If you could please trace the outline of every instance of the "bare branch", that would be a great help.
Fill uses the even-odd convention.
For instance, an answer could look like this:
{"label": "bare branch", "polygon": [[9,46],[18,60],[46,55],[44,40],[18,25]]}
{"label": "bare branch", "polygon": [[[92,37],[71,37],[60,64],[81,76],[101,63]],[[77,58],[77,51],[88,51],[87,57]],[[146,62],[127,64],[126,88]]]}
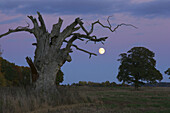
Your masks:
{"label": "bare branch", "polygon": [[[76,25],[77,25],[79,20],[81,19],[77,18],[76,17],[75,21],[64,29],[61,34],[62,36],[63,38],[64,36],[64,39],[71,35],[77,28],[75,30]],[[79,28],[78,27],[78,29],[79,29]]]}
{"label": "bare branch", "polygon": [[39,22],[40,20],[41,28],[44,32],[46,32],[46,27],[43,19],[41,14],[38,12],[37,11]]}
{"label": "bare branch", "polygon": [[[80,48],[76,45],[72,44],[70,45],[76,48],[76,49],[84,52],[89,54],[90,55],[89,57],[90,59],[92,55],[97,56],[97,54],[93,53],[83,49]],[[64,42],[69,43],[69,41],[64,40]]]}
{"label": "bare branch", "polygon": [[110,29],[112,27],[110,23],[109,18],[113,16],[108,16],[107,21],[109,25]]}
{"label": "bare branch", "polygon": [[73,32],[77,31],[81,28],[79,27],[75,27],[73,30]]}
{"label": "bare branch", "polygon": [[97,42],[105,41],[108,37],[102,37],[97,39],[97,37],[95,35],[91,36],[83,34],[78,33],[74,33],[71,35],[76,36],[79,38],[77,39],[82,39],[83,42],[84,40],[82,38],[88,39],[88,41],[92,41]]}
{"label": "bare branch", "polygon": [[63,21],[61,18],[59,18],[58,23],[53,25],[51,32],[50,36],[51,34],[51,37],[58,37],[59,33],[60,33],[60,29],[62,25]]}
{"label": "bare branch", "polygon": [[88,35],[89,35],[89,33],[85,28],[83,25],[84,23],[81,21],[83,20],[78,18],[77,21],[84,32]]}
{"label": "bare branch", "polygon": [[94,25],[97,24],[101,25],[103,28],[107,28],[108,29],[112,32],[115,32],[119,27],[124,25],[125,26],[130,26],[136,28],[138,27],[132,26],[134,25],[122,23],[118,25],[117,25],[113,30],[109,20],[110,16],[111,17],[110,15],[107,19],[107,21],[109,25],[110,26],[106,26],[104,25],[98,20],[93,23],[92,22],[91,28],[92,29],[88,32],[83,25],[83,23],[80,19],[79,22],[79,24],[82,29],[86,34],[87,35],[89,36],[93,31],[94,29]]}
{"label": "bare branch", "polygon": [[39,77],[39,75],[35,66],[34,63],[33,63],[31,58],[30,57],[26,57],[26,60],[28,64],[30,67],[31,71],[32,81],[33,83],[36,82]]}
{"label": "bare branch", "polygon": [[77,36],[75,34],[72,38],[71,37],[69,41],[67,41],[66,49],[69,50],[72,45],[72,44],[77,38]]}
{"label": "bare branch", "polygon": [[1,39],[2,37],[15,32],[26,31],[30,33],[33,33],[33,30],[28,28],[30,26],[23,27],[19,26],[15,29],[9,29],[9,31],[1,35],[0,36]]}
{"label": "bare branch", "polygon": [[34,26],[34,28],[38,28],[39,26],[37,21],[35,17],[34,19],[33,16],[27,16],[32,22]]}

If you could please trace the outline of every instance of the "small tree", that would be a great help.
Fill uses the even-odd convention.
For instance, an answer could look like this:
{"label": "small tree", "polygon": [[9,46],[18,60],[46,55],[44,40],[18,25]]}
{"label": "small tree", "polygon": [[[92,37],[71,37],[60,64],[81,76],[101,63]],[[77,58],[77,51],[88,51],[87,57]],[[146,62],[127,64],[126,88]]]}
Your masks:
{"label": "small tree", "polygon": [[57,87],[60,83],[62,83],[64,79],[63,75],[64,77],[64,73],[60,70],[59,70],[56,76],[56,83]]}
{"label": "small tree", "polygon": [[157,81],[155,80],[162,80],[162,74],[155,68],[156,64],[156,60],[152,58],[156,55],[154,53],[146,48],[142,47],[134,47],[126,53],[124,53],[120,54],[120,59],[117,60],[121,62],[121,65],[119,67],[119,72],[117,76],[117,78],[119,81],[123,81],[125,84],[125,82],[130,83],[134,83],[135,87],[135,89],[138,89],[139,86],[145,83],[143,82],[146,81],[152,83],[156,83]]}
{"label": "small tree", "polygon": [[83,86],[87,85],[87,82],[85,81],[79,81],[79,86]]}
{"label": "small tree", "polygon": [[105,86],[110,86],[110,82],[108,81],[106,81],[105,84]]}
{"label": "small tree", "polygon": [[[170,75],[170,68],[168,68],[165,72],[165,74]],[[169,78],[170,80],[170,77]]]}

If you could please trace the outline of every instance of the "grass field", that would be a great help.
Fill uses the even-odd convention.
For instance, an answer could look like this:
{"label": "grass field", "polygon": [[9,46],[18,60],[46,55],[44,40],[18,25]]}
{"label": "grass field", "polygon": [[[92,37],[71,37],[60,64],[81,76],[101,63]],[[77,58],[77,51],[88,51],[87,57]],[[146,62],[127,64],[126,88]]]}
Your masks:
{"label": "grass field", "polygon": [[[5,89],[0,89],[3,93],[0,94],[0,113],[15,113],[13,112],[20,113],[24,112],[33,113],[170,113],[170,87],[143,87],[139,89],[141,90],[135,91],[133,87],[94,87],[78,86],[76,87],[61,87],[59,88],[60,94],[48,96],[48,97],[43,97],[37,96],[41,94],[39,94],[31,93],[25,94],[21,91],[23,93],[19,93],[14,91],[9,92],[9,89],[5,95]],[[14,94],[12,96],[12,93],[16,93]],[[53,99],[49,99],[49,97],[52,98]],[[4,111],[6,110],[4,109],[10,109],[8,110]]]}

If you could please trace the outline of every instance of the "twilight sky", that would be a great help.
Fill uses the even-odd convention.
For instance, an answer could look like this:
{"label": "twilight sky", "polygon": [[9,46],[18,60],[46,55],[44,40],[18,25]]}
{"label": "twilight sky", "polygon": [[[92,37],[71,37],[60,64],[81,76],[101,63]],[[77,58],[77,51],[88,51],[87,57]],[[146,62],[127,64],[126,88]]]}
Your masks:
{"label": "twilight sky", "polygon": [[[121,23],[134,24],[138,29],[122,26],[117,31],[113,33],[108,30],[96,25],[94,34],[100,37],[102,36],[106,36],[110,37],[106,41],[104,45],[100,43],[95,44],[91,43],[86,44],[83,42],[76,41],[75,43],[80,47],[90,51],[99,54],[97,56],[93,56],[89,60],[89,55],[80,51],[73,49],[75,51],[71,54],[72,58],[72,62],[70,63],[67,62],[63,65],[62,70],[64,73],[64,84],[70,84],[74,82],[83,81],[103,82],[107,80],[111,82],[119,82],[116,78],[118,72],[118,68],[120,64],[117,60],[120,54],[129,50],[134,47],[142,46],[147,48],[155,53],[155,58],[157,62],[156,68],[162,73],[164,77],[163,81],[166,82],[170,81],[164,73],[170,66],[170,0],[83,0],[85,1],[77,0],[9,0],[0,0],[0,34],[4,33],[10,28],[15,28],[18,26],[26,26],[28,21],[28,23],[32,24],[26,15],[32,15],[37,17],[36,12],[39,11],[44,18],[47,27],[49,32],[50,32],[53,24],[57,23],[59,17],[61,17],[64,21],[63,29],[69,24],[73,22],[75,18],[79,17],[82,18],[85,24],[86,28],[90,28],[91,23],[99,19],[102,23],[108,25],[106,20],[108,16],[111,16],[110,21],[113,27]],[[32,44],[35,40],[34,36],[28,33],[24,32],[14,33],[0,39],[0,44],[3,50],[4,50],[3,57],[9,61],[14,63],[18,65],[27,66],[25,59],[26,56],[30,56],[33,59],[35,47],[32,46]],[[101,56],[98,52],[98,48],[102,47],[106,49],[106,53]]]}

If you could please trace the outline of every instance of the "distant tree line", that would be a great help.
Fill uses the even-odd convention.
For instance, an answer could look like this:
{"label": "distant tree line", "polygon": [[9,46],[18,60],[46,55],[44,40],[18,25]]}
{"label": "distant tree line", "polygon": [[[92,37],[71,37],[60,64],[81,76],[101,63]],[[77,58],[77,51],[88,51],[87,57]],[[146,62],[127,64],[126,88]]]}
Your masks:
{"label": "distant tree line", "polygon": [[30,69],[27,67],[22,66],[18,66],[13,63],[10,63],[10,62],[6,60],[1,57],[0,58],[0,86],[23,86],[25,87],[26,85],[30,85]]}
{"label": "distant tree line", "polygon": [[[153,52],[146,48],[142,47],[134,47],[126,53],[119,54],[121,58],[117,59],[119,60],[121,64],[119,67],[119,71],[117,77],[117,78],[122,84],[121,86],[128,86],[129,83],[134,86],[137,90],[138,88],[138,87],[142,86],[147,83],[152,84],[159,82],[163,79],[163,77],[159,70],[156,69],[156,61],[153,57],[156,55]],[[22,66],[18,66],[13,63],[11,63],[1,57],[2,51],[0,48],[0,86],[22,86],[26,87],[31,85],[31,78],[30,69],[31,68]],[[104,87],[119,86],[121,85],[118,85],[114,82],[110,82],[108,81],[100,83],[94,82],[88,81],[90,82],[82,81],[77,82],[79,83],[74,83],[70,85],[73,86],[85,86]],[[64,80],[64,74],[60,69],[56,75],[56,85],[59,86]],[[165,72],[165,74],[170,75],[170,68],[168,68]]]}
{"label": "distant tree line", "polygon": [[[0,86],[15,86],[24,87],[33,85],[30,83],[32,83],[30,69],[29,67],[19,66],[15,65],[14,63],[10,63],[10,62],[6,60],[1,57],[0,58]],[[56,76],[56,85],[59,85],[59,83],[62,83],[64,79],[63,80],[63,75],[64,75],[62,71],[60,70],[59,70]]]}
{"label": "distant tree line", "polygon": [[[106,82],[100,82],[102,83],[87,81],[89,82],[84,81],[80,81],[77,83],[72,83],[71,86],[86,86],[99,87],[110,87],[117,86],[119,85],[114,82],[104,81]],[[129,85],[125,85],[123,86],[127,86]]]}

